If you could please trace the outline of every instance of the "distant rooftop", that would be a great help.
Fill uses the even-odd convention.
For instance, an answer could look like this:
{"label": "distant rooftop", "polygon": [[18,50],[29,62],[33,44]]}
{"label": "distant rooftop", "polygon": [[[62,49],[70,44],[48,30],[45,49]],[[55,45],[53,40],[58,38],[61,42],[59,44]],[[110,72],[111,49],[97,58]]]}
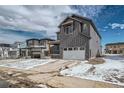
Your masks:
{"label": "distant rooftop", "polygon": [[12,45],[4,43],[0,43],[0,47],[10,47]]}
{"label": "distant rooftop", "polygon": [[115,43],[110,43],[106,44],[106,46],[109,45],[124,45],[124,42],[117,42]]}
{"label": "distant rooftop", "polygon": [[26,41],[34,40],[41,41],[39,40],[44,40],[55,41],[53,39],[47,38],[38,39],[34,38],[30,38],[32,39],[27,39]]}
{"label": "distant rooftop", "polygon": [[48,38],[44,38],[39,40],[45,40],[54,41],[54,39]]}

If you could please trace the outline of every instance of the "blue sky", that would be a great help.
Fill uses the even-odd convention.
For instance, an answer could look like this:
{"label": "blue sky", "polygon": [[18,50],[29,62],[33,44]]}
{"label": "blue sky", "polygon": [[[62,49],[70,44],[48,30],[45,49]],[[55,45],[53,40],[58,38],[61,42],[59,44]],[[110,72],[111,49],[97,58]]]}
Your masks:
{"label": "blue sky", "polygon": [[116,42],[124,42],[124,6],[105,6],[105,8],[101,10],[101,11],[98,15],[97,17],[93,17],[97,20],[94,20],[97,27],[102,37],[102,43],[103,45],[107,43]]}
{"label": "blue sky", "polygon": [[29,38],[41,38],[45,37],[56,38],[56,34],[55,32],[59,31],[58,27],[59,23],[63,20],[69,15],[73,14],[73,13],[81,15],[89,18],[92,19],[96,26],[98,30],[102,37],[102,43],[103,47],[106,43],[117,42],[124,42],[124,6],[69,6],[65,5],[67,6],[0,6],[0,42],[12,43],[16,41],[24,41]]}

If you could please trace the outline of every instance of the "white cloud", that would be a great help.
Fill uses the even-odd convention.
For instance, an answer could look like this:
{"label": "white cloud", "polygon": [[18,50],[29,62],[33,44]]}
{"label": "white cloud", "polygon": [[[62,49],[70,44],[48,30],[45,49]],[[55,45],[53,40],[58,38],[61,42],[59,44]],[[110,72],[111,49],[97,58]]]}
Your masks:
{"label": "white cloud", "polygon": [[[57,26],[58,26],[63,19],[68,15],[72,14],[73,13],[80,14],[84,16],[91,17],[96,16],[101,12],[102,8],[105,8],[102,6],[76,6],[76,8],[74,8],[71,6],[41,6],[35,5],[31,6],[27,5],[29,6],[0,6],[0,28],[7,28],[16,30],[31,31],[35,31],[33,32],[40,31],[47,31],[48,36],[53,36],[57,35],[54,33],[57,32],[59,30]],[[1,40],[5,40],[1,38],[0,38]],[[18,40],[20,38],[19,36]],[[17,37],[16,35],[15,37]]]}
{"label": "white cloud", "polygon": [[109,27],[107,26],[103,27],[106,29]]}
{"label": "white cloud", "polygon": [[101,30],[104,32],[106,32],[106,29]]}
{"label": "white cloud", "polygon": [[106,32],[107,30],[103,28],[104,29],[98,28],[97,27],[98,31]]}
{"label": "white cloud", "polygon": [[124,29],[124,24],[116,23],[111,23],[113,24],[109,23],[109,27],[110,25],[112,29],[118,28],[123,29]]}
{"label": "white cloud", "polygon": [[89,5],[91,6],[84,5],[80,6],[78,5],[74,8],[77,8],[80,15],[81,13],[83,16],[91,18],[95,16],[99,16],[98,15],[101,11],[101,10],[105,8],[106,7],[99,5],[101,6],[95,5],[97,6]]}
{"label": "white cloud", "polygon": [[57,32],[57,26],[62,19],[66,14],[75,13],[75,11],[74,11],[68,6],[0,6],[0,26],[5,27],[12,27],[16,29],[20,29],[26,31],[24,30],[29,31],[40,31],[45,30],[49,32],[47,33],[55,32],[55,29]]}

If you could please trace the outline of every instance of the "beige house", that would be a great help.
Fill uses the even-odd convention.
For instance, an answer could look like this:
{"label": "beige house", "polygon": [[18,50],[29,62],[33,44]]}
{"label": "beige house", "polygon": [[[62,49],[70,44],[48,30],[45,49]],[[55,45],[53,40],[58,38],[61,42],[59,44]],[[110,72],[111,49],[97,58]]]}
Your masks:
{"label": "beige house", "polygon": [[10,44],[2,43],[0,43],[0,59],[4,59],[5,57],[5,59],[9,57],[8,53],[11,47]]}
{"label": "beige house", "polygon": [[47,38],[43,38],[45,39],[30,39],[26,40],[26,47],[20,48],[20,57],[24,57],[39,58],[43,58],[47,56],[49,56],[49,41],[53,41],[54,40]]}
{"label": "beige house", "polygon": [[112,43],[106,44],[106,46],[105,53],[114,54],[124,54],[124,42],[120,42],[116,43]]}

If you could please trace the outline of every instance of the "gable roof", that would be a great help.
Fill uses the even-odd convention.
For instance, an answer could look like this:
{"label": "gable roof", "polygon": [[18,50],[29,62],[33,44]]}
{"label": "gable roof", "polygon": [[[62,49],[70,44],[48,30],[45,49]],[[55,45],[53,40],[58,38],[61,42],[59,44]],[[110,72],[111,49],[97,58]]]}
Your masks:
{"label": "gable roof", "polygon": [[[69,18],[77,21],[82,22],[82,21],[83,20],[84,20],[88,21],[92,26],[97,34],[100,38],[101,40],[101,36],[98,31],[95,25],[91,19],[84,17],[76,14],[72,14],[74,15],[69,16],[64,20],[60,23],[59,28],[62,24],[63,23]],[[78,19],[82,19],[81,21]]]}
{"label": "gable roof", "polygon": [[52,41],[56,41],[54,39],[48,38],[44,38],[39,40],[45,40]]}
{"label": "gable roof", "polygon": [[31,40],[35,40],[39,41],[39,39],[33,38],[25,40],[27,41],[27,42]]}

